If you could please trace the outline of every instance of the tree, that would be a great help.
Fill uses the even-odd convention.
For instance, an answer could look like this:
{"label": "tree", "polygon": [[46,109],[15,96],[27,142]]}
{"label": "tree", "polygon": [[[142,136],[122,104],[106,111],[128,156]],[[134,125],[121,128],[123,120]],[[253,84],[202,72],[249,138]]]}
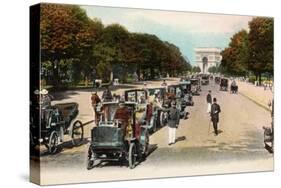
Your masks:
{"label": "tree", "polygon": [[219,67],[215,66],[211,66],[213,67],[209,67],[208,70],[209,73],[215,74],[219,72]]}
{"label": "tree", "polygon": [[201,71],[201,70],[199,66],[195,66],[192,68],[192,72],[195,73],[200,73]]}
{"label": "tree", "polygon": [[233,35],[230,42],[228,47],[224,49],[221,53],[222,57],[221,66],[224,74],[237,75],[244,75],[247,73],[248,67],[249,52],[248,39],[248,34],[246,30],[241,30]]}
{"label": "tree", "polygon": [[69,5],[47,4],[41,5],[40,26],[40,30],[41,58],[42,62],[51,62],[52,66],[53,78],[53,84],[56,88],[60,83],[60,64],[65,61],[69,59],[73,60],[82,57],[85,49],[89,49],[93,43],[96,37],[97,32],[93,28],[93,23],[87,16],[84,10],[77,6]]}
{"label": "tree", "polygon": [[249,31],[249,68],[256,76],[256,78],[259,78],[259,82],[261,82],[261,74],[264,73],[269,73],[273,76],[273,27],[274,23],[273,22],[273,18],[258,17],[249,22],[250,33]]}

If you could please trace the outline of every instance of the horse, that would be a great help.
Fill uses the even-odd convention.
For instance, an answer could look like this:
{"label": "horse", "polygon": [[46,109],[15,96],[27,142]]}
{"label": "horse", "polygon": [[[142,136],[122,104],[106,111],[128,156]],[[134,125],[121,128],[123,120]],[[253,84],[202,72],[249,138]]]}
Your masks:
{"label": "horse", "polygon": [[98,125],[98,123],[100,120],[100,111],[97,110],[97,107],[101,101],[100,97],[98,96],[96,92],[94,93],[92,93],[91,98],[91,103],[93,108],[94,114],[95,119],[94,120],[95,124]]}

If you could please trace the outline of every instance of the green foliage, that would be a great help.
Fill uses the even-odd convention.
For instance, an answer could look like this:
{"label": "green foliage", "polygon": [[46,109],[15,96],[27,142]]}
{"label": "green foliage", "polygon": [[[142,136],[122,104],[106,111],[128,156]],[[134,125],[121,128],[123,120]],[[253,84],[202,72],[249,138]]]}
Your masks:
{"label": "green foliage", "polygon": [[[43,4],[41,7],[41,21],[40,25],[41,35],[42,65],[48,69],[51,73],[54,87],[63,84],[67,79],[73,84],[77,84],[83,81],[87,83],[90,79],[99,78],[105,81],[110,81],[110,77],[112,70],[114,77],[122,79],[120,80],[126,83],[128,75],[137,72],[138,76],[142,74],[147,78],[153,78],[158,75],[163,75],[167,74],[174,75],[191,70],[191,66],[182,55],[178,47],[170,43],[160,40],[157,36],[143,33],[131,33],[124,27],[118,24],[112,24],[105,27],[99,19],[90,19],[86,14],[84,10],[77,6],[69,5]],[[92,75],[95,70],[96,74]]]}
{"label": "green foliage", "polygon": [[200,73],[201,71],[201,70],[199,66],[196,66],[192,67],[192,72],[195,73]]}
{"label": "green foliage", "polygon": [[273,18],[257,17],[252,20],[249,24],[250,29],[249,36],[249,69],[255,74],[260,76],[261,74],[262,73],[267,72],[272,74],[273,76]]}
{"label": "green foliage", "polygon": [[233,75],[241,75],[245,76],[252,72],[261,82],[261,76],[264,72],[270,75],[273,75],[273,18],[257,17],[249,22],[249,33],[244,30],[239,31],[238,33],[234,34],[228,47],[224,49],[221,53],[222,57],[221,70],[224,74]]}
{"label": "green foliage", "polygon": [[208,72],[212,73],[213,74],[220,72],[219,71],[219,67],[215,66],[211,66],[213,67],[209,67]]}
{"label": "green foliage", "polygon": [[221,66],[223,67],[224,73],[230,74],[233,75],[245,75],[247,72],[248,64],[247,66],[249,54],[248,49],[249,49],[248,44],[248,34],[246,30],[242,30],[235,34],[234,34],[232,38],[228,48],[224,49],[221,53],[222,57],[222,61]]}

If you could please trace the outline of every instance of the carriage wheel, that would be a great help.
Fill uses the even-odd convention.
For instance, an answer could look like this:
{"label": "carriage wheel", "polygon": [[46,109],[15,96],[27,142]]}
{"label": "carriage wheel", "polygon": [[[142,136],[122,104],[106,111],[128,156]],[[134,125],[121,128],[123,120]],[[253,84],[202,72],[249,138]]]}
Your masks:
{"label": "carriage wheel", "polygon": [[156,118],[152,117],[151,122],[153,125],[153,133],[156,132],[157,128],[157,122],[156,124],[155,119]]}
{"label": "carriage wheel", "polygon": [[73,145],[77,146],[78,145],[83,141],[83,137],[84,133],[83,125],[81,121],[78,120],[73,123],[73,124],[71,136],[72,137],[72,141]]}
{"label": "carriage wheel", "polygon": [[129,149],[129,157],[128,155],[129,161],[129,165],[130,169],[133,169],[135,166],[137,156],[136,147],[135,143],[131,143]]}
{"label": "carriage wheel", "polygon": [[148,151],[149,147],[149,136],[148,132],[146,132],[145,137],[145,142],[143,146],[143,150],[142,148],[143,151],[142,156],[144,160],[148,154],[149,150]]}
{"label": "carriage wheel", "polygon": [[164,113],[162,112],[160,112],[159,123],[160,121],[160,127],[163,127],[164,125]]}
{"label": "carriage wheel", "polygon": [[90,145],[88,152],[87,165],[87,170],[89,170],[93,168],[94,168],[95,163],[97,159],[96,155],[93,151]]}
{"label": "carriage wheel", "polygon": [[49,153],[50,153],[54,154],[57,150],[58,146],[58,136],[56,132],[54,131],[53,131],[50,136],[49,139],[48,149]]}

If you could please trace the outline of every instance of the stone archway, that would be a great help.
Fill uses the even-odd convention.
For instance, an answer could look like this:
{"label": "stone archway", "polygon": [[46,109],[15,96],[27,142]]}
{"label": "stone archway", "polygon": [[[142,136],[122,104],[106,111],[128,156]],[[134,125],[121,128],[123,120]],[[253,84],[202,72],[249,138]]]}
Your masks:
{"label": "stone archway", "polygon": [[206,70],[208,67],[207,63],[208,65],[208,58],[207,57],[203,57],[202,60],[203,63],[202,70],[203,68],[202,72],[205,73],[208,71]]}

